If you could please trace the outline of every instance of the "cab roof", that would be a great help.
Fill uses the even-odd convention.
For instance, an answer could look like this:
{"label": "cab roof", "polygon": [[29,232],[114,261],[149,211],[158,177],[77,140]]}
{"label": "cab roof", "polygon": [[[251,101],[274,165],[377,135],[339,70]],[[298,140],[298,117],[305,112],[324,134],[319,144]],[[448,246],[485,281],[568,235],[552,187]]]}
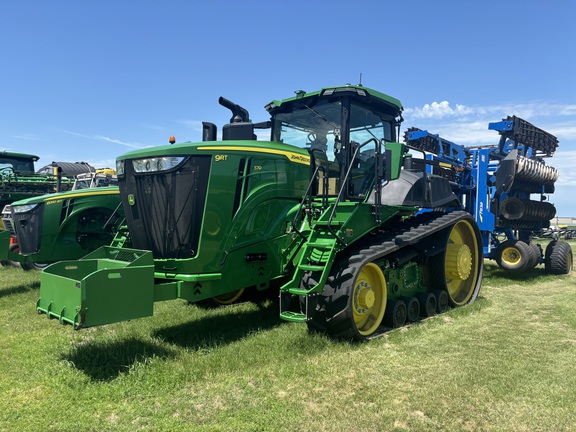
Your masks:
{"label": "cab roof", "polygon": [[372,102],[379,102],[389,106],[391,105],[399,111],[403,111],[403,107],[400,101],[395,98],[375,90],[359,85],[346,84],[342,86],[326,87],[314,92],[306,92],[302,90],[295,92],[296,96],[282,100],[274,100],[264,107],[270,114],[285,105],[289,105],[300,100],[322,96],[331,96],[340,93],[350,93],[361,98],[367,98]]}

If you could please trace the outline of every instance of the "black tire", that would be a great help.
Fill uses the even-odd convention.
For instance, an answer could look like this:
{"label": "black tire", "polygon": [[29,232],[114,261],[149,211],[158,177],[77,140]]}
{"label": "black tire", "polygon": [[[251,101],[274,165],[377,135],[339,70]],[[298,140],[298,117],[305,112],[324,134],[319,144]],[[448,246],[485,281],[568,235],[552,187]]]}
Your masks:
{"label": "black tire", "polygon": [[430,317],[436,314],[437,306],[437,301],[435,295],[431,292],[423,292],[417,294],[416,297],[420,304],[420,315],[425,318]]}
{"label": "black tire", "polygon": [[558,274],[558,275],[571,273],[573,269],[573,255],[571,247],[568,243],[560,241],[554,241],[549,243],[546,249],[545,256],[545,267],[546,271],[552,274]]}
{"label": "black tire", "polygon": [[407,322],[415,322],[419,320],[420,316],[420,303],[416,297],[405,297],[401,299],[406,303],[407,315]]}
{"label": "black tire", "polygon": [[[24,262],[8,261],[10,262],[17,266],[20,266],[24,271],[37,270],[41,270],[47,266],[49,264],[43,264],[31,262]],[[19,245],[17,244],[12,244],[9,249],[10,252],[18,254],[20,253]]]}
{"label": "black tire", "polygon": [[395,300],[388,300],[384,317],[384,321],[387,327],[398,328],[404,326],[406,322],[407,318],[407,307],[405,302],[400,299]]}
{"label": "black tire", "polygon": [[541,262],[542,254],[541,247],[540,249],[539,245],[531,242],[528,245],[531,253],[529,265],[528,265],[527,269],[530,269],[536,267]]}
{"label": "black tire", "polygon": [[507,271],[517,273],[526,270],[531,262],[531,258],[533,255],[529,246],[525,242],[518,240],[507,240],[499,245],[495,254],[495,259],[499,267]]}

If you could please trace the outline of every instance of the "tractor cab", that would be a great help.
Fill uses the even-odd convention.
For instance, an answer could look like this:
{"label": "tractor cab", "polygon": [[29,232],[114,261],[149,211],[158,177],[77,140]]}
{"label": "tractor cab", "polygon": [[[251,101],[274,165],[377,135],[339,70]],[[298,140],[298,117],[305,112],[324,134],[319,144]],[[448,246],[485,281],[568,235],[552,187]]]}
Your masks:
{"label": "tractor cab", "polygon": [[31,174],[35,172],[34,163],[38,161],[39,157],[35,155],[26,154],[3,151],[4,152],[0,152],[0,172],[3,172],[7,170],[11,172],[24,173],[29,173]]}
{"label": "tractor cab", "polygon": [[342,87],[326,88],[314,93],[297,92],[295,97],[281,101],[273,101],[265,107],[272,116],[271,141],[288,143],[307,149],[311,156],[311,178],[310,192],[312,196],[330,197],[339,196],[341,200],[363,201],[368,197],[374,183],[375,178],[383,175],[384,154],[381,149],[383,143],[396,142],[402,120],[401,113],[403,108],[399,101],[389,96],[361,86],[346,85]]}

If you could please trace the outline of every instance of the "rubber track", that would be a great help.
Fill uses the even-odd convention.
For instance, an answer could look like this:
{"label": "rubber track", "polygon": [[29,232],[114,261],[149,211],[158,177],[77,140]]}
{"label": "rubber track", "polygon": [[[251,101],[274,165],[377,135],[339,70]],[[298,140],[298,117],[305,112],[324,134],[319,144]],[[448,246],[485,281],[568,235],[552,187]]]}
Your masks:
{"label": "rubber track", "polygon": [[[355,248],[340,254],[333,266],[332,270],[319,301],[320,313],[316,313],[309,324],[310,328],[315,330],[324,329],[332,336],[341,339],[362,339],[353,326],[353,313],[347,302],[352,291],[343,287],[349,280],[353,281],[361,268],[368,263],[384,257],[404,247],[420,243],[426,238],[434,234],[451,227],[459,221],[465,219],[472,219],[469,213],[462,211],[439,215],[436,213],[425,213],[397,225],[398,228],[390,232],[381,233],[375,236],[370,236]],[[325,313],[322,313],[321,309],[325,309]]]}

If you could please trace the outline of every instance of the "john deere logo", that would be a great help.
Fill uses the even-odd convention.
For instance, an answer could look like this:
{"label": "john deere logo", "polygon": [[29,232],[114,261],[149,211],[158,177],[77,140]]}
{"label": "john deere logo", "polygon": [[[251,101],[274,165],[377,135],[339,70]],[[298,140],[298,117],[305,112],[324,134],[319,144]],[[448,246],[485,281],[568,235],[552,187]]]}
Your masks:
{"label": "john deere logo", "polygon": [[135,198],[133,194],[129,194],[128,197],[128,201],[129,205],[133,206],[134,204],[135,206]]}

